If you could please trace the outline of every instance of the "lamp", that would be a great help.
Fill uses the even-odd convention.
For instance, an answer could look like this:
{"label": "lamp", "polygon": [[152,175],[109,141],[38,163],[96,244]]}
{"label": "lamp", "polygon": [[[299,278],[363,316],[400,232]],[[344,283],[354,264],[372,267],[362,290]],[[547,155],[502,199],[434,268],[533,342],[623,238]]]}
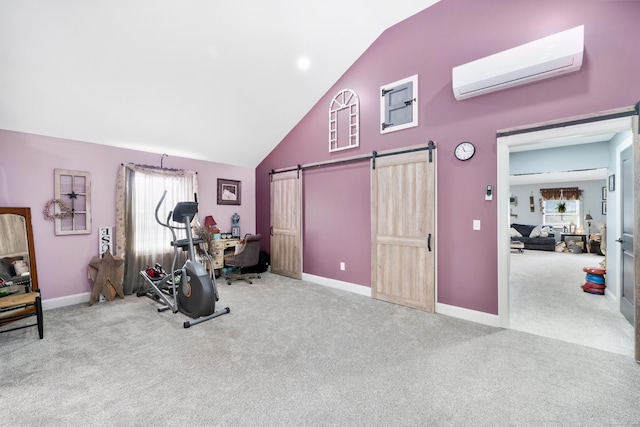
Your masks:
{"label": "lamp", "polygon": [[588,234],[590,237],[590,230],[591,222],[593,219],[591,215],[590,216],[590,211],[586,214],[585,219],[586,222],[587,220],[588,228]]}
{"label": "lamp", "polygon": [[213,227],[217,224],[216,222],[212,216],[206,216],[205,219],[205,224],[204,222],[205,227],[210,228],[215,228]]}

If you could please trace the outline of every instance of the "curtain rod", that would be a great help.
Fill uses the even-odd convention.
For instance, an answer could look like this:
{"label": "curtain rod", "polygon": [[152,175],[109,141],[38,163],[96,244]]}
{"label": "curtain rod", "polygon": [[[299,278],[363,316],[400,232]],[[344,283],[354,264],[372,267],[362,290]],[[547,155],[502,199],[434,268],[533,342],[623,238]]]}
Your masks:
{"label": "curtain rod", "polygon": [[[154,170],[158,170],[176,172],[185,172],[185,169],[167,168],[163,166],[163,162],[164,158],[169,156],[165,152],[161,157],[160,166],[147,165],[143,164],[132,164],[135,165],[133,166],[146,168]],[[126,165],[123,163],[121,163],[122,166]]]}
{"label": "curtain rod", "polygon": [[302,171],[316,168],[332,166],[356,162],[360,161],[373,159],[373,164],[372,166],[375,170],[375,159],[381,157],[410,153],[413,152],[429,150],[431,160],[431,151],[436,148],[434,141],[429,141],[428,145],[418,146],[402,150],[384,152],[380,153],[373,151],[371,155],[358,156],[322,162],[304,164],[286,168],[278,169],[272,169],[269,173],[269,175],[294,171]]}
{"label": "curtain rod", "polygon": [[167,171],[176,172],[184,172],[185,170],[183,169],[169,168],[161,166],[148,165],[142,164],[128,163],[130,164],[121,163],[122,166],[132,165],[136,167],[141,167],[153,170]]}

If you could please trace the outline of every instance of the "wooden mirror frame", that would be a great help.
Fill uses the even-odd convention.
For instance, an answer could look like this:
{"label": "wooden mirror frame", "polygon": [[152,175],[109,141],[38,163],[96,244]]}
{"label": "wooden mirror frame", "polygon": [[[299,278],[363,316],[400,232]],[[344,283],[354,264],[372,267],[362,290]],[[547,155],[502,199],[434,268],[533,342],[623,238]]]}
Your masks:
{"label": "wooden mirror frame", "polygon": [[26,207],[0,207],[0,215],[7,214],[12,214],[20,216],[24,218],[27,237],[27,247],[29,254],[29,264],[31,284],[31,290],[35,291],[39,290],[37,273],[36,256],[33,234],[30,208]]}

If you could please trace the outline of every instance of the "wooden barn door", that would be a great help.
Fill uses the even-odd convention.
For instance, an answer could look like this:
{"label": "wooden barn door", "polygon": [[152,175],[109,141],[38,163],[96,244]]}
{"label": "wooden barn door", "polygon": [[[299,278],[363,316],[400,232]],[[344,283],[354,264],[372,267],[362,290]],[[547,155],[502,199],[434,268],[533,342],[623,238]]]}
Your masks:
{"label": "wooden barn door", "polygon": [[301,195],[302,183],[302,171],[297,171],[278,173],[271,175],[270,203],[271,221],[270,256],[271,272],[298,279],[302,278],[302,244],[301,225],[302,199]]}
{"label": "wooden barn door", "polygon": [[378,299],[432,312],[435,304],[435,154],[430,151],[419,151],[376,158],[372,176],[372,296]]}

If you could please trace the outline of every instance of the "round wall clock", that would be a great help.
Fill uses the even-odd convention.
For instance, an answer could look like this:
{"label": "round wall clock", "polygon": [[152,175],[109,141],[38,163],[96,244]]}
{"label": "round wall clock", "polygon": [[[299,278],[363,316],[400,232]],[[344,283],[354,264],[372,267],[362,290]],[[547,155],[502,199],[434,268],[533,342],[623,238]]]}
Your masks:
{"label": "round wall clock", "polygon": [[461,142],[455,147],[454,153],[457,159],[464,161],[471,159],[475,153],[475,146],[470,142]]}

